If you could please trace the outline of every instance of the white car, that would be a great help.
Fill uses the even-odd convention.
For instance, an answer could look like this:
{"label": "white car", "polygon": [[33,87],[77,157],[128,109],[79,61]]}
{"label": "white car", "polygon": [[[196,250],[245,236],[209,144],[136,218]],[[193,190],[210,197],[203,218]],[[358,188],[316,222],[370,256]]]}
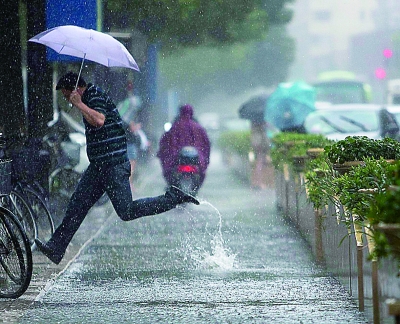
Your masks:
{"label": "white car", "polygon": [[400,105],[389,105],[386,107],[389,112],[393,114],[395,118],[397,123],[400,125]]}
{"label": "white car", "polygon": [[349,136],[366,136],[375,139],[379,139],[387,137],[399,139],[399,125],[395,117],[385,106],[376,104],[338,104],[318,108],[317,110],[309,114],[305,119],[304,126],[306,133],[321,134],[325,135],[328,139],[341,140]]}

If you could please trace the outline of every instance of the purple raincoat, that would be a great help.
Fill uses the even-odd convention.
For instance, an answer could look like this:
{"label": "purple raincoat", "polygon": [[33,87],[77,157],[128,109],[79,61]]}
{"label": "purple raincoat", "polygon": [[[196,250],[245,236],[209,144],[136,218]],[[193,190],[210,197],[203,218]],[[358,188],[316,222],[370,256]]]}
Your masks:
{"label": "purple raincoat", "polygon": [[203,182],[205,176],[205,172],[208,166],[210,158],[210,141],[204,128],[193,119],[193,107],[187,104],[180,107],[180,113],[177,119],[173,124],[171,128],[168,132],[164,133],[160,140],[159,149],[157,155],[160,159],[164,177],[169,184],[172,172],[176,164],[179,152],[184,146],[193,146],[199,151],[199,157],[201,176],[201,182]]}

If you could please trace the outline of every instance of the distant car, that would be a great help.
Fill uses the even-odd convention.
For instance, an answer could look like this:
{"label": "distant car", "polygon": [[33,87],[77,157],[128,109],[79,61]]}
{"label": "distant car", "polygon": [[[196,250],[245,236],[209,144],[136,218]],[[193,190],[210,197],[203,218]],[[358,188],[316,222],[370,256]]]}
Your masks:
{"label": "distant car", "polygon": [[400,105],[388,105],[386,108],[390,113],[394,115],[395,118],[398,125],[400,126]]}
{"label": "distant car", "polygon": [[305,119],[304,126],[306,133],[321,134],[325,135],[328,139],[341,140],[348,136],[366,136],[370,138],[377,139],[388,137],[399,140],[400,136],[399,134],[400,130],[399,125],[394,115],[382,105],[372,104],[339,104],[322,107],[309,114]]}

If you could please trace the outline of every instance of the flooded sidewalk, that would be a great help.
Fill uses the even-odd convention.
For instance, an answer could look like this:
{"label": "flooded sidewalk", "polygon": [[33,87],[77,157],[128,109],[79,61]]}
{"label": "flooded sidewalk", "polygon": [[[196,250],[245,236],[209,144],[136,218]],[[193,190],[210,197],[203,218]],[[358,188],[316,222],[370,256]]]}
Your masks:
{"label": "flooded sidewalk", "polygon": [[[43,291],[20,319],[19,323],[236,323],[364,323],[368,322],[341,284],[315,263],[309,248],[297,232],[277,213],[274,188],[256,191],[252,190],[249,184],[242,182],[225,167],[218,153],[213,152],[211,165],[204,186],[199,192],[200,206],[189,205],[157,216],[146,217],[127,223],[123,222],[115,215],[108,218],[101,230],[62,274]],[[135,195],[144,196],[161,194],[165,186],[157,162],[150,163],[151,175],[143,179]]]}

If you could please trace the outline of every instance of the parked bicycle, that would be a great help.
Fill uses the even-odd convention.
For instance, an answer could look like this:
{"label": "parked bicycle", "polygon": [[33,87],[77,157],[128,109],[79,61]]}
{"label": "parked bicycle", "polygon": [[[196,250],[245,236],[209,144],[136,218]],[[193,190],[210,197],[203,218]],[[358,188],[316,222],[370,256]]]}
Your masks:
{"label": "parked bicycle", "polygon": [[[49,179],[49,192],[51,199],[51,203],[64,210],[73,192],[83,173],[89,165],[89,161],[86,152],[86,138],[84,134],[84,127],[75,121],[66,112],[60,112],[58,119],[53,122],[49,125],[48,133],[44,136],[43,141],[50,153],[51,163]],[[95,205],[102,205],[108,201],[108,196],[104,194]]]}
{"label": "parked bicycle", "polygon": [[30,243],[32,250],[34,247],[34,241],[38,236],[38,229],[33,212],[28,203],[18,192],[12,190],[5,194],[0,195],[0,206],[4,207],[13,213],[18,220],[26,234]]}
{"label": "parked bicycle", "polygon": [[11,145],[3,140],[3,148],[13,157],[12,166],[12,189],[8,194],[1,197],[1,205],[15,214],[26,233],[33,250],[34,248],[34,239],[40,239],[46,241],[52,236],[55,228],[51,213],[48,208],[48,191],[41,186],[37,178],[39,166],[41,161],[38,157],[42,152],[27,145],[17,149],[11,149]]}
{"label": "parked bicycle", "polygon": [[37,189],[38,183],[36,186],[26,181],[22,180],[17,182],[13,189],[12,194],[19,193],[28,204],[32,211],[37,230],[36,238],[40,240],[45,242],[49,240],[53,234],[55,229],[53,218],[48,207],[48,202],[44,199],[46,199],[40,189]]}
{"label": "parked bicycle", "polygon": [[[0,293],[0,297],[5,298],[18,298],[26,291],[29,286],[31,280],[33,267],[32,254],[29,240],[21,224],[13,213],[0,205]],[[0,160],[0,196],[8,196],[11,192],[11,160]]]}

